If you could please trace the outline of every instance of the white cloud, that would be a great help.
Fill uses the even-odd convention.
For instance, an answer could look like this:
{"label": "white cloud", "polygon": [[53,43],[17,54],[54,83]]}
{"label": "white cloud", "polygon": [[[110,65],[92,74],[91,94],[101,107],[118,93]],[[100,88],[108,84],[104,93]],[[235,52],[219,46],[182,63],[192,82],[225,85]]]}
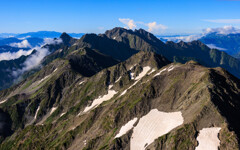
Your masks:
{"label": "white cloud", "polygon": [[235,34],[240,33],[240,29],[238,28],[236,28],[232,26],[225,26],[221,28],[208,28],[204,30],[204,34],[215,33],[215,32],[219,34]]}
{"label": "white cloud", "polygon": [[[186,42],[190,42],[194,40],[197,40],[209,34],[214,33],[226,35],[231,34],[235,34],[240,33],[240,29],[232,26],[223,26],[225,27],[215,28],[210,28],[204,29],[202,33],[200,34],[184,36],[177,36],[165,37],[163,36],[159,38],[166,39],[169,41],[178,42],[182,41]],[[211,44],[207,45],[211,48],[213,48],[221,50],[227,50],[227,49],[219,47],[218,47],[215,45]]]}
{"label": "white cloud", "polygon": [[166,30],[167,28],[167,27],[161,24],[157,24],[156,22],[151,22],[146,24],[148,27],[148,31],[151,32],[159,32],[159,30]]}
{"label": "white cloud", "polygon": [[27,37],[18,38],[19,40],[23,40],[31,37],[32,36],[25,36]]}
{"label": "white cloud", "polygon": [[220,19],[208,20],[209,19],[203,21],[205,21],[215,23],[223,23],[236,24],[240,24],[240,19]]}
{"label": "white cloud", "polygon": [[49,54],[51,53],[49,52],[48,48],[43,48],[43,46],[47,44],[60,44],[62,41],[62,39],[44,39],[45,44],[42,46],[40,47],[36,47],[33,49],[31,50],[36,50],[36,52],[28,57],[26,61],[23,64],[23,68],[21,69],[16,70],[12,72],[12,75],[15,77],[17,77],[26,71],[30,70],[37,67],[41,64],[42,59]]}
{"label": "white cloud", "polygon": [[219,47],[218,47],[214,44],[206,44],[209,48],[214,49],[223,50],[221,51],[226,51],[227,49]]}
{"label": "white cloud", "polygon": [[58,44],[62,43],[62,39],[60,38],[56,39],[50,38],[45,38],[44,41],[45,44]]}
{"label": "white cloud", "polygon": [[28,41],[29,40],[23,40],[22,42],[18,43],[12,43],[9,45],[13,47],[24,48],[31,48],[32,47]]}
{"label": "white cloud", "polygon": [[119,21],[128,26],[124,28],[126,28],[133,29],[137,27],[136,23],[131,19],[127,18],[119,18]]}
{"label": "white cloud", "polygon": [[27,59],[23,64],[23,68],[21,69],[20,69],[13,71],[12,75],[16,77],[18,76],[26,71],[27,71],[34,68],[38,66],[43,58],[50,53],[48,49],[47,48],[43,48],[37,47],[36,49],[35,47],[36,53],[32,55],[28,58]]}
{"label": "white cloud", "polygon": [[0,53],[0,61],[5,60],[9,60],[16,59],[24,55],[25,56],[26,56],[31,54],[33,50],[31,50],[25,51],[21,49],[22,50],[20,50],[16,52],[12,52],[14,53],[8,52]]}
{"label": "white cloud", "polygon": [[188,42],[189,42],[200,39],[203,35],[201,34],[197,35],[193,35],[181,36],[177,36],[165,37],[163,36],[159,38],[166,39],[168,40],[166,41],[171,41],[176,42],[176,43],[181,41]]}
{"label": "white cloud", "polygon": [[119,18],[119,21],[128,26],[124,27],[125,28],[133,29],[137,28],[137,25],[142,25],[148,28],[147,30],[150,32],[155,33],[159,33],[159,32],[167,29],[167,26],[160,24],[156,24],[158,23],[154,21],[154,22],[145,23],[143,22],[135,22],[134,20],[127,18]]}

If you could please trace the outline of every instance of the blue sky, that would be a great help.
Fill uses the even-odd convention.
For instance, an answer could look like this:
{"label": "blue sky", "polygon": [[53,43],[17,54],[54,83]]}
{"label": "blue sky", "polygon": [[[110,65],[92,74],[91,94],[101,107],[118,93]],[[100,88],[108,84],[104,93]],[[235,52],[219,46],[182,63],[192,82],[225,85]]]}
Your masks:
{"label": "blue sky", "polygon": [[143,28],[157,34],[186,33],[199,33],[204,29],[209,27],[213,28],[220,27],[227,25],[231,25],[236,27],[240,27],[240,1],[232,0],[0,0],[0,16],[1,20],[0,27],[0,33],[19,33],[42,30],[66,32],[89,33],[100,33],[117,26],[124,27],[128,27],[129,20],[134,25],[130,28]]}

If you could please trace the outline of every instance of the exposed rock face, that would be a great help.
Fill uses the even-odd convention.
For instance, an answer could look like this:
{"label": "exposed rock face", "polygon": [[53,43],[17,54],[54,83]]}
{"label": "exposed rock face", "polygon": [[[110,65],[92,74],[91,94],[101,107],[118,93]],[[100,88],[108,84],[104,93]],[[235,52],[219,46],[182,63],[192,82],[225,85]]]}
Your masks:
{"label": "exposed rock face", "polygon": [[[0,106],[9,121],[3,120],[4,123],[10,124],[13,133],[7,134],[11,138],[6,138],[0,145],[0,149],[112,149],[130,149],[133,135],[137,127],[142,124],[141,118],[143,118],[154,110],[164,113],[170,113],[177,112],[181,113],[183,120],[164,134],[154,138],[153,142],[144,144],[146,149],[190,149],[194,150],[198,145],[197,138],[200,131],[204,128],[218,127],[222,129],[219,131],[220,149],[239,149],[239,144],[238,140],[240,123],[238,117],[240,107],[239,102],[240,94],[240,81],[229,73],[220,68],[206,68],[193,61],[184,64],[176,63],[172,63],[162,56],[152,52],[146,52],[142,51],[134,55],[125,61],[117,64],[111,67],[106,66],[101,60],[115,60],[88,48],[71,48],[62,52],[66,53],[62,57],[51,62],[29,78],[10,89],[0,92],[0,100],[6,100]],[[116,138],[122,127],[135,118],[139,118],[127,132]],[[86,63],[86,69],[99,70],[86,77],[79,67],[83,67]],[[94,104],[96,99],[101,99],[105,99],[84,113],[84,110]],[[109,94],[109,91],[116,91],[110,98],[103,97]],[[71,62],[72,58],[77,59]],[[126,93],[121,95],[127,89]]]}
{"label": "exposed rock face", "polygon": [[224,52],[215,49],[211,49],[199,41],[195,41],[187,43],[183,42],[176,43],[172,42],[168,42],[165,44],[150,33],[149,33],[142,29],[136,30],[134,31],[121,28],[114,28],[114,29],[106,31],[105,35],[110,38],[115,40],[119,42],[122,42],[129,46],[133,49],[138,50],[148,51],[152,51],[162,55],[171,61],[177,62],[184,63],[190,60],[194,60],[207,67],[221,67],[227,70],[232,74],[239,78],[240,76],[240,61]]}

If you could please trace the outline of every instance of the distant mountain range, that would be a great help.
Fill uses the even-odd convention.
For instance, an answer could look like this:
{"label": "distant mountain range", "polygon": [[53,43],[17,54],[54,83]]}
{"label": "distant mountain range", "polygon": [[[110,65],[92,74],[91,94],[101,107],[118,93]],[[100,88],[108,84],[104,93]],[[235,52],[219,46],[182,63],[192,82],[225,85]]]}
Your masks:
{"label": "distant mountain range", "polygon": [[181,41],[188,42],[195,40],[199,40],[205,44],[209,47],[213,49],[217,49],[221,51],[223,51],[232,56],[239,59],[240,57],[240,33],[228,34],[222,34],[215,32],[211,32],[211,33],[200,35],[181,35],[163,36],[158,36],[158,38],[164,42],[171,41],[177,43]]}
{"label": "distant mountain range", "polygon": [[[18,34],[8,33],[0,33],[0,38],[7,38],[11,37],[20,38],[27,38],[31,37],[40,38],[55,38],[60,37],[61,33],[62,34],[61,32],[51,31],[40,31],[36,32],[31,32]],[[79,38],[83,35],[85,34],[83,33],[69,33],[69,35],[75,38]]]}
{"label": "distant mountain range", "polygon": [[230,55],[236,57],[236,58],[240,58],[240,34],[226,34],[210,33],[212,34],[208,34],[199,39],[201,41],[205,44],[206,44],[211,47],[214,48],[224,51]]}
{"label": "distant mountain range", "polygon": [[[74,39],[64,32],[60,37],[62,43],[48,44],[41,48],[50,50],[48,54],[41,61],[39,67],[27,71],[21,76],[24,80],[0,92],[0,149],[70,149],[74,150],[78,149],[89,150],[101,149],[126,150],[156,150],[177,149],[184,150],[203,149],[207,146],[213,149],[239,149],[240,138],[240,122],[239,118],[240,112],[240,66],[239,60],[225,53],[215,49],[211,49],[199,41],[173,43],[175,42],[164,43],[152,34],[144,30],[129,30],[122,28],[115,28],[102,34],[86,34],[80,39]],[[14,68],[21,64],[23,57],[11,61]],[[37,52],[35,51],[30,55],[25,57],[32,57]],[[10,61],[5,61],[4,65],[9,65]],[[11,77],[4,81],[12,81]]]}

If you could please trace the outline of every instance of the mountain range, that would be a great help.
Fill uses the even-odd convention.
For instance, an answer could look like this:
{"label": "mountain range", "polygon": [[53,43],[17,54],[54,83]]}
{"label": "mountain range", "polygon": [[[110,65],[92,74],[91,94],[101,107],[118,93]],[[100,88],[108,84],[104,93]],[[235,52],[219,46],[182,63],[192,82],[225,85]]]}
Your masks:
{"label": "mountain range", "polygon": [[[40,38],[54,38],[58,37],[62,34],[61,32],[51,31],[38,31],[36,32],[30,32],[17,34],[15,33],[0,33],[0,38],[7,38],[11,37],[20,38],[27,38],[31,37]],[[71,36],[77,38],[79,38],[85,34],[83,33],[67,33]]]}
{"label": "mountain range", "polygon": [[[239,60],[219,50],[211,49],[200,41],[174,43],[170,42],[164,43],[152,34],[142,29],[136,30],[129,30],[122,28],[115,28],[102,34],[86,34],[79,39],[74,39],[64,32],[60,37],[61,43],[45,45],[41,48],[48,48],[50,53],[43,58],[38,68],[24,72],[22,76],[22,81],[0,92],[0,138],[1,142],[0,149],[93,149],[190,149],[203,149],[206,145],[215,149],[239,149],[240,125],[239,117],[240,113],[240,87]],[[10,61],[0,61],[7,65],[17,68],[22,66],[17,66],[36,53],[34,50],[31,55],[12,60],[13,65],[10,65]],[[6,81],[13,79],[9,77]]]}
{"label": "mountain range", "polygon": [[240,58],[240,45],[239,43],[240,39],[240,35],[239,33],[233,34],[226,34],[210,33],[212,34],[208,34],[200,39],[199,40],[205,44],[215,47],[217,49],[222,50],[229,54],[229,55],[233,56],[237,58]]}

